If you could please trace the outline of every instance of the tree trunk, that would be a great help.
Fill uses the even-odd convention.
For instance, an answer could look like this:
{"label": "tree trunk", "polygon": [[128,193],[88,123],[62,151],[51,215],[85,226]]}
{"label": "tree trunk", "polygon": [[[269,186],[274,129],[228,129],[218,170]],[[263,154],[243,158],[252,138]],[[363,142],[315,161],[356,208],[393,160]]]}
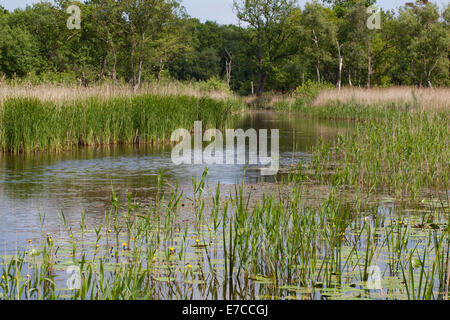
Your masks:
{"label": "tree trunk", "polygon": [[320,50],[318,37],[317,36],[315,32],[315,30],[312,30],[314,36],[313,41],[315,44],[317,48],[316,68],[317,78],[318,83],[322,82],[321,81],[320,72],[320,59],[319,50]]}
{"label": "tree trunk", "polygon": [[270,72],[266,72],[263,77],[261,86],[260,91],[260,95],[259,93],[258,97],[262,97],[265,87],[265,83],[266,84],[269,73]]}
{"label": "tree trunk", "polygon": [[100,74],[99,73],[99,78],[102,79],[105,75],[107,68],[107,56],[105,53],[105,56],[103,58],[102,68]]}
{"label": "tree trunk", "polygon": [[112,75],[112,79],[115,81],[117,78],[117,74],[116,70],[117,64],[117,53],[115,48],[114,46],[112,50],[113,54],[113,64]]}
{"label": "tree trunk", "polygon": [[257,87],[257,96],[258,98],[262,96],[262,68],[258,68],[258,72]]}
{"label": "tree trunk", "polygon": [[320,61],[321,60],[317,59],[316,66],[317,80],[319,84],[321,82],[320,71]]}
{"label": "tree trunk", "polygon": [[138,73],[136,82],[134,86],[134,92],[138,92],[136,91],[140,88],[142,75],[143,63],[143,54],[145,39],[145,33],[142,33],[141,36],[141,41],[139,46],[138,61],[139,65],[138,66]]}
{"label": "tree trunk", "polygon": [[336,40],[338,51],[338,76],[337,87],[340,92],[341,89],[342,81],[342,77],[343,59],[341,53],[341,49],[342,45],[340,45],[338,40]]}
{"label": "tree trunk", "polygon": [[427,83],[429,88],[433,88],[431,81],[431,75],[433,71],[436,67],[438,62],[438,59],[437,59],[434,64],[430,69],[430,70],[427,71],[429,72],[426,72]]}
{"label": "tree trunk", "polygon": [[162,75],[162,74],[165,64],[164,64],[162,59],[160,59],[159,63],[160,61],[159,69],[157,75],[157,81],[160,82]]}
{"label": "tree trunk", "polygon": [[263,95],[268,76],[270,72],[268,69],[265,73],[261,65],[261,67],[258,70],[258,80],[256,94],[258,98],[261,98]]}
{"label": "tree trunk", "polygon": [[258,73],[257,92],[257,96],[258,98],[262,97],[263,91],[263,64],[262,55],[261,51],[262,51],[261,37],[261,33],[258,29],[258,54],[257,52],[258,58]]}
{"label": "tree trunk", "polygon": [[132,46],[130,59],[131,65],[132,76],[131,83],[133,87],[134,88],[136,84],[136,76],[135,63],[134,58],[135,60],[135,49],[136,45],[134,41],[133,40]]}
{"label": "tree trunk", "polygon": [[139,63],[138,72],[137,81],[134,87],[134,92],[138,92],[137,91],[139,88],[141,83],[142,71],[143,63],[142,58],[143,57],[139,56]]}
{"label": "tree trunk", "polygon": [[226,54],[227,52],[228,57],[226,60],[226,77],[228,88],[230,88],[231,77],[232,67],[232,54],[226,49],[225,48]]}

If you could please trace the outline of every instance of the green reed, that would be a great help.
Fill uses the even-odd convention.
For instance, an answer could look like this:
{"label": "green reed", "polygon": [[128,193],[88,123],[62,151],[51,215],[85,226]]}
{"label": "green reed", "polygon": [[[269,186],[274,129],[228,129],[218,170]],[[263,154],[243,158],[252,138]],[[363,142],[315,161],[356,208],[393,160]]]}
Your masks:
{"label": "green reed", "polygon": [[[303,173],[299,172],[280,184],[276,194],[264,195],[250,207],[250,197],[245,194],[245,184],[236,185],[228,200],[218,202],[223,191],[219,188],[211,195],[212,207],[200,205],[198,195],[205,186],[206,171],[200,180],[193,182],[195,195],[192,199],[184,198],[177,187],[162,190],[147,206],[139,205],[129,193],[123,196],[113,190],[111,197],[111,209],[107,211],[103,225],[90,227],[83,223],[71,226],[62,213],[61,217],[67,236],[43,234],[40,242],[30,242],[21,253],[1,258],[0,299],[232,299],[271,298],[289,296],[315,298],[443,299],[447,287],[449,254],[448,207],[431,205],[423,217],[380,214],[377,205],[365,207],[358,202],[345,202],[339,197],[338,186],[334,186],[328,197],[314,205],[307,204],[304,197]],[[77,289],[67,290],[61,282],[67,268],[73,265],[80,267],[81,285]],[[192,201],[192,207],[197,213],[192,227],[180,223],[179,214],[182,201]],[[382,288],[368,287],[369,266],[379,266],[382,273]],[[353,296],[345,296],[345,292],[354,292]]]}
{"label": "green reed", "polygon": [[281,103],[278,110],[295,112],[316,118],[352,120],[352,128],[338,136],[334,143],[320,141],[312,150],[313,155],[312,168],[315,173],[315,177],[350,186],[353,190],[371,193],[382,190],[392,194],[399,198],[417,198],[425,191],[448,190],[448,185],[450,168],[449,123],[449,110],[420,110],[418,103],[399,105],[395,104],[365,105],[337,102],[322,106],[310,106],[299,100],[292,105]]}
{"label": "green reed", "polygon": [[381,105],[363,105],[355,102],[351,103],[334,102],[321,106],[312,106],[301,100],[298,100],[293,104],[282,101],[275,105],[275,109],[278,111],[300,113],[306,115],[325,119],[348,120],[364,120],[368,118],[376,118],[385,117],[393,114],[397,112],[410,112],[418,108],[407,104],[400,106],[393,103]]}
{"label": "green reed", "polygon": [[204,125],[219,128],[223,127],[232,112],[242,109],[242,105],[237,100],[216,100],[204,97],[200,98],[184,96],[159,96],[144,95],[140,96],[112,98],[108,99],[90,98],[78,101],[68,101],[61,105],[29,98],[16,98],[6,100],[0,110],[0,147],[1,151],[20,152],[28,152],[48,150],[58,151],[80,146],[104,145],[125,143],[130,144],[139,144],[148,143],[157,144],[169,141],[172,132],[178,128],[191,129],[196,120],[202,120]]}
{"label": "green reed", "polygon": [[431,113],[420,113],[396,112],[381,118],[368,118],[362,123],[355,123],[353,128],[347,132],[338,136],[334,144],[320,142],[313,150],[313,160],[312,165],[318,178],[332,179],[337,182],[370,192],[382,189],[399,197],[411,197],[416,198],[425,190],[434,190],[448,187],[450,167],[449,127],[449,112]]}

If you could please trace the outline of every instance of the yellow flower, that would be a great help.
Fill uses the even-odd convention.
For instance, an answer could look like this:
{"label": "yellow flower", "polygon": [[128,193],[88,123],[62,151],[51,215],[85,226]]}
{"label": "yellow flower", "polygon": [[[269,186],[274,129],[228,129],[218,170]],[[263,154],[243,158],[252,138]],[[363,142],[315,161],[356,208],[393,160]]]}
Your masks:
{"label": "yellow flower", "polygon": [[111,229],[108,229],[108,233],[111,233],[112,232]]}
{"label": "yellow flower", "polygon": [[99,245],[97,243],[96,248],[99,248]]}
{"label": "yellow flower", "polygon": [[169,248],[170,251],[174,251],[174,248],[172,247]]}
{"label": "yellow flower", "polygon": [[188,264],[188,266],[187,266],[190,270],[192,267],[192,265]]}
{"label": "yellow flower", "polygon": [[4,275],[2,275],[2,280],[5,280],[6,279]]}
{"label": "yellow flower", "polygon": [[126,241],[125,243],[124,241],[122,244],[123,247],[126,247],[127,245]]}
{"label": "yellow flower", "polygon": [[198,239],[194,240],[197,242],[195,243],[199,243],[200,240]]}
{"label": "yellow flower", "polygon": [[28,274],[25,276],[28,278],[30,278],[30,275]]}
{"label": "yellow flower", "polygon": [[29,238],[28,243],[32,243],[32,239],[30,239]]}
{"label": "yellow flower", "polygon": [[69,238],[72,238],[74,236],[71,234],[70,233]]}
{"label": "yellow flower", "polygon": [[135,240],[133,236],[131,239],[131,241],[134,241]]}

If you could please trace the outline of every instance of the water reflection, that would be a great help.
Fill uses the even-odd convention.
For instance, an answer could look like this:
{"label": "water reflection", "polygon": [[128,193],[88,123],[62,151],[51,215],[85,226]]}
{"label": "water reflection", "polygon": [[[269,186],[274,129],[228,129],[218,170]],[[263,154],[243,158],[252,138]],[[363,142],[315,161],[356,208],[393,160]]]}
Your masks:
{"label": "water reflection", "polygon": [[[109,200],[112,186],[123,194],[127,192],[137,193],[141,200],[149,199],[156,189],[158,174],[162,171],[167,181],[173,184],[178,183],[182,187],[190,187],[193,177],[200,177],[206,166],[201,165],[188,165],[174,166],[171,161],[171,146],[149,148],[151,147],[114,146],[101,148],[82,148],[69,152],[57,154],[13,155],[0,155],[0,252],[9,251],[40,232],[39,214],[46,214],[46,230],[56,234],[63,233],[58,215],[61,209],[72,223],[78,221],[82,208],[86,213],[87,223],[91,225],[98,223],[103,219],[105,211],[109,206]],[[347,129],[347,123],[343,122],[316,120],[299,116],[269,112],[251,112],[242,116],[236,124],[234,128],[275,129],[280,129],[280,165],[285,166],[309,160],[309,151],[319,138],[330,140],[339,132]],[[274,177],[260,177],[260,171],[251,167],[243,173],[244,165],[209,165],[208,182],[214,184],[218,181],[224,184],[240,183],[243,179],[248,183],[255,183],[261,180],[274,181]]]}

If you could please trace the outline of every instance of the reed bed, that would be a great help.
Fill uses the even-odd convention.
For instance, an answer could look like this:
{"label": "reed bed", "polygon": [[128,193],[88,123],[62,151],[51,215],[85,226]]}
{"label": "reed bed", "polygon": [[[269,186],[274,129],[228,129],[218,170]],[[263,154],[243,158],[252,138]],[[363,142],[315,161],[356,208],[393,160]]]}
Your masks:
{"label": "reed bed", "polygon": [[[111,209],[106,213],[104,225],[91,227],[86,225],[83,213],[78,227],[69,223],[62,213],[61,222],[66,235],[46,233],[42,226],[40,239],[34,239],[23,245],[20,252],[1,256],[0,299],[279,299],[394,299],[443,300],[448,298],[449,233],[448,206],[431,199],[422,206],[418,215],[407,214],[400,211],[395,215],[383,213],[378,205],[362,206],[360,202],[343,203],[335,191],[317,205],[306,206],[303,197],[304,175],[299,171],[289,178],[290,193],[278,197],[264,195],[251,210],[248,199],[243,195],[244,184],[236,187],[229,200],[221,201],[220,187],[212,194],[213,206],[206,212],[203,192],[207,175],[205,171],[200,181],[193,180],[194,195],[188,199],[193,203],[195,222],[192,227],[179,223],[178,216],[182,195],[175,186],[166,192],[157,192],[150,208],[144,209],[128,194],[125,205],[120,194],[113,191],[111,198]],[[66,270],[79,267],[79,287],[67,288],[65,281],[67,277]],[[378,267],[380,277],[376,279],[370,271]]]}
{"label": "reed bed", "polygon": [[398,110],[412,112],[448,112],[450,109],[450,88],[422,89],[407,87],[377,88],[368,88],[345,87],[340,90],[325,88],[318,89],[317,91],[305,96],[297,95],[280,97],[280,96],[275,97],[271,105],[275,110],[282,111],[296,112],[328,118],[328,117],[351,119],[383,113],[387,111]]}
{"label": "reed bed", "polygon": [[437,88],[433,89],[425,88],[398,87],[384,88],[368,88],[345,87],[339,91],[334,89],[325,89],[320,92],[313,102],[312,106],[324,106],[338,102],[342,104],[355,104],[363,106],[386,106],[395,105],[401,107],[412,106],[412,109],[423,111],[426,110],[435,110],[450,109],[450,88]]}
{"label": "reed bed", "polygon": [[321,142],[312,149],[313,157],[312,168],[315,173],[315,177],[322,181],[337,181],[342,184],[360,191],[380,191],[387,192],[401,199],[408,198],[416,199],[425,193],[446,193],[449,187],[450,157],[449,134],[450,130],[449,115],[450,117],[449,89],[416,89],[402,88],[380,89],[345,89],[341,91],[323,90],[312,105],[301,99],[297,99],[294,105],[282,100],[277,106],[278,110],[301,113],[309,117],[351,121],[353,127],[344,133],[339,134],[336,140],[332,143]]}
{"label": "reed bed", "polygon": [[313,165],[316,175],[320,179],[330,179],[361,190],[382,190],[393,194],[397,197],[417,199],[424,192],[431,192],[435,194],[440,191],[447,192],[449,185],[450,162],[449,129],[449,112],[429,112],[412,113],[400,111],[379,112],[376,117],[365,116],[364,121],[358,121],[354,123],[354,128],[345,133],[339,135],[335,142],[331,144],[319,143],[313,150]]}
{"label": "reed bed", "polygon": [[169,141],[171,133],[178,128],[192,129],[195,120],[201,120],[206,125],[219,128],[223,126],[232,112],[242,109],[242,105],[236,100],[217,100],[205,97],[179,96],[163,96],[142,95],[128,97],[124,96],[105,99],[94,97],[66,102],[61,104],[51,101],[44,101],[33,98],[10,98],[5,101],[0,111],[0,150],[7,152],[62,151],[78,146],[91,146],[117,144],[122,143],[133,144],[150,143],[155,144]]}
{"label": "reed bed", "polygon": [[0,105],[10,98],[32,98],[61,104],[68,101],[77,101],[89,98],[108,99],[118,97],[132,97],[138,95],[177,96],[208,97],[221,100],[238,99],[231,91],[217,90],[205,90],[200,84],[177,82],[153,82],[143,83],[139,89],[135,92],[128,84],[114,83],[106,83],[87,86],[44,84],[18,83],[19,84],[3,83],[0,80]]}

